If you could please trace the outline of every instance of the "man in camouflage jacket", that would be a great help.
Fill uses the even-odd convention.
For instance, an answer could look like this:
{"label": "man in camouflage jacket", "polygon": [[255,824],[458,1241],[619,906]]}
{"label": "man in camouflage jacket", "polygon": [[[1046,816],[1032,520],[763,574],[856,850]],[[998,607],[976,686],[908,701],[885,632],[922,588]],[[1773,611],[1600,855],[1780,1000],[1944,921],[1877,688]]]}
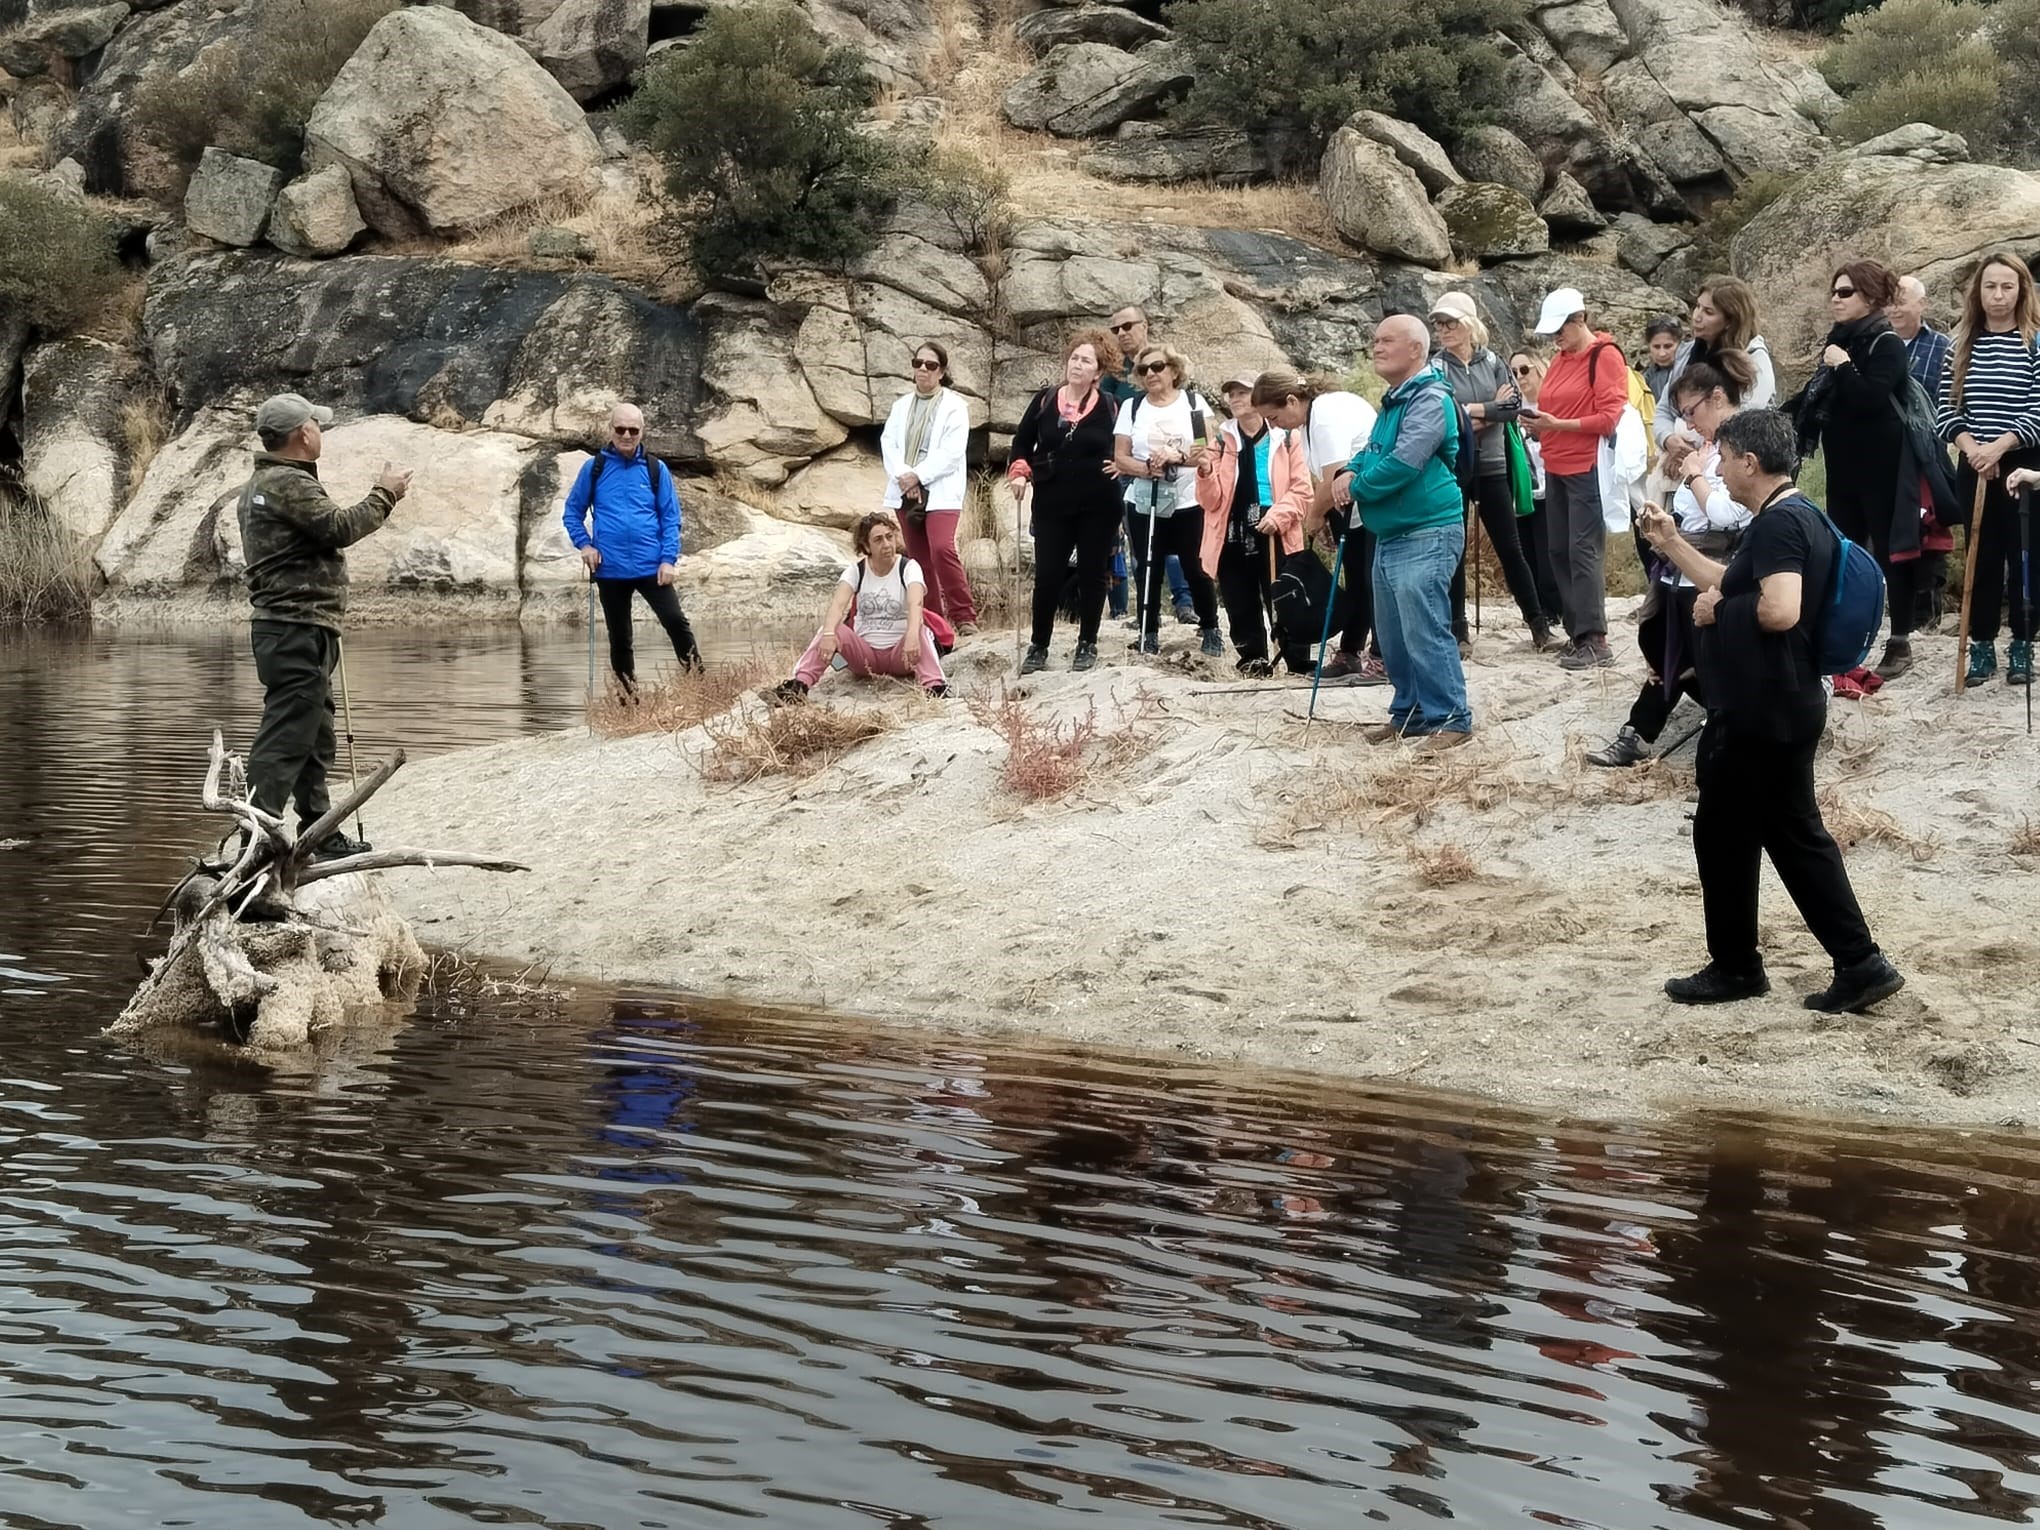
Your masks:
{"label": "man in camouflage jacket", "polygon": [[[256,411],[256,430],[262,445],[237,507],[251,606],[250,640],[258,675],[265,689],[263,716],[246,762],[253,803],[277,816],[294,797],[301,831],[330,807],[326,778],[336,756],[331,675],[338,659],[348,580],[344,549],[380,527],[409,488],[411,473],[387,464],[363,501],[344,509],[331,499],[317,477],[323,430],[333,412],[292,393],[267,399]],[[324,858],[368,848],[335,831],[317,849]]]}

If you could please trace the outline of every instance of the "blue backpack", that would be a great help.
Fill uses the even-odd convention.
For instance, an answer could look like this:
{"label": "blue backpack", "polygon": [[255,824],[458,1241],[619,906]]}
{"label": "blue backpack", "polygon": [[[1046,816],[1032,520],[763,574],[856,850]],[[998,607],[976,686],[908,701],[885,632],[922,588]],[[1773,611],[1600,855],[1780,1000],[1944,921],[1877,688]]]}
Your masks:
{"label": "blue backpack", "polygon": [[1885,617],[1886,586],[1883,574],[1869,550],[1845,537],[1823,511],[1802,493],[1796,493],[1780,503],[1796,502],[1818,513],[1839,544],[1829,587],[1814,633],[1814,656],[1821,675],[1842,675],[1863,666],[1872,650]]}

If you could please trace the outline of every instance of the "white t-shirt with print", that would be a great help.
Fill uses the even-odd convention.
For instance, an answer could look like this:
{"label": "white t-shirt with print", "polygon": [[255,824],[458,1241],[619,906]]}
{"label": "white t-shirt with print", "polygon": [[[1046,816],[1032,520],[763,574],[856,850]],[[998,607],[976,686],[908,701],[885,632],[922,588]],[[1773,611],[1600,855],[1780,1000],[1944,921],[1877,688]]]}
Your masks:
{"label": "white t-shirt with print", "polygon": [[1367,443],[1376,422],[1376,411],[1366,400],[1354,393],[1339,391],[1320,395],[1309,403],[1306,434],[1306,453],[1314,480],[1321,481],[1338,469],[1344,468]]}
{"label": "white t-shirt with print", "polygon": [[[1176,401],[1160,407],[1144,396],[1122,402],[1115,426],[1115,436],[1128,438],[1130,455],[1138,462],[1148,462],[1156,445],[1164,445],[1184,453],[1193,445],[1193,408],[1203,416],[1207,441],[1218,424],[1208,407],[1186,390],[1179,390]],[[1196,509],[1196,469],[1188,464],[1179,466],[1166,480],[1133,479],[1127,483],[1127,501],[1137,510],[1146,510],[1152,483],[1162,485],[1161,505],[1179,512]],[[1173,506],[1168,502],[1171,487],[1174,493]]]}
{"label": "white t-shirt with print", "polygon": [[926,586],[921,570],[913,559],[897,556],[891,569],[881,576],[855,560],[846,566],[838,582],[854,590],[852,627],[873,648],[888,649],[900,645],[906,633],[908,585]]}

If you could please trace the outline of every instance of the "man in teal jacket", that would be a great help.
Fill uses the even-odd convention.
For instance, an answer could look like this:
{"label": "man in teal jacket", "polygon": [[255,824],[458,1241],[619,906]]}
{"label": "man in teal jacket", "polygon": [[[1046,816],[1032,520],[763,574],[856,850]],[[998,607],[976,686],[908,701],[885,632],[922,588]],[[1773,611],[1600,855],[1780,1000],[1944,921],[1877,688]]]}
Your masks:
{"label": "man in teal jacket", "polygon": [[1428,362],[1429,334],[1420,319],[1395,314],[1379,324],[1372,347],[1375,371],[1390,385],[1367,444],[1351,463],[1350,492],[1363,524],[1377,539],[1373,570],[1376,636],[1393,690],[1388,722],[1365,731],[1370,743],[1420,736],[1426,749],[1447,749],[1468,741],[1473,726],[1463,671],[1451,626],[1450,584],[1465,551],[1465,501],[1454,469],[1461,438],[1448,380]]}

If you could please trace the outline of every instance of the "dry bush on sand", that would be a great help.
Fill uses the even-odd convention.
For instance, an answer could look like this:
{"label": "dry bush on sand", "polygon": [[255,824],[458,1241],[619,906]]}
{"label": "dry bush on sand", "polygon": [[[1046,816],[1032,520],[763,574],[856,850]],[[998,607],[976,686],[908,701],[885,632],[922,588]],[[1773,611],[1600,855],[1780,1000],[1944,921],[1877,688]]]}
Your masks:
{"label": "dry bush on sand", "polygon": [[597,698],[590,709],[589,723],[594,732],[611,737],[682,732],[730,709],[740,696],[790,669],[790,658],[756,656],[695,671],[681,671],[658,685],[640,689],[633,698],[614,691]]}
{"label": "dry bush on sand", "polygon": [[1478,868],[1470,853],[1460,844],[1449,843],[1441,846],[1430,848],[1412,845],[1408,849],[1408,857],[1420,881],[1427,887],[1454,885],[1474,880],[1479,876]]}
{"label": "dry bush on sand", "polygon": [[1885,844],[1904,851],[1916,862],[1927,862],[1939,852],[1940,844],[1931,836],[1915,835],[1890,813],[1846,802],[1833,785],[1817,791],[1817,800],[1826,828],[1844,852],[1865,845]]}
{"label": "dry bush on sand", "polygon": [[2029,817],[2022,819],[2019,827],[2012,832],[2008,849],[2013,856],[2040,857],[2040,824]]}
{"label": "dry bush on sand", "polygon": [[894,729],[898,721],[892,713],[844,710],[810,703],[770,707],[762,712],[748,707],[706,719],[702,725],[712,743],[697,763],[704,780],[728,784],[745,784],[773,774],[802,778],[816,773],[858,745]]}
{"label": "dry bush on sand", "polygon": [[980,692],[968,702],[975,722],[1003,738],[1008,751],[1003,773],[1004,784],[1016,795],[1031,802],[1059,799],[1095,776],[1117,772],[1145,754],[1153,745],[1153,735],[1141,725],[1157,716],[1160,704],[1143,688],[1138,694],[1131,714],[1115,726],[1102,725],[1093,702],[1083,716],[1061,723],[1029,713],[1022,698],[1002,686],[996,698]]}

